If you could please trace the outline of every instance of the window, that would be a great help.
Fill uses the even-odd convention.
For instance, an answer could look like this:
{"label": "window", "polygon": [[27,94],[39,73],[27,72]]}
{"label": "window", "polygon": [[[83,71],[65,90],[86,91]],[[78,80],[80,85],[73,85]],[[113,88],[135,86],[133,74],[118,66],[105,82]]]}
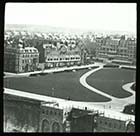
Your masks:
{"label": "window", "polygon": [[52,113],[54,112],[50,111],[50,115],[54,114]]}
{"label": "window", "polygon": [[120,130],[122,127],[121,123],[119,126]]}
{"label": "window", "polygon": [[59,112],[59,116],[61,116],[61,112]]}
{"label": "window", "polygon": [[114,122],[114,128],[118,127],[117,126],[116,122],[115,124]]}
{"label": "window", "polygon": [[46,110],[46,114],[48,115],[48,110]]}
{"label": "window", "polygon": [[109,123],[109,127],[111,127],[111,123]]}
{"label": "window", "polygon": [[45,110],[43,109],[42,108],[42,113],[45,114]]}

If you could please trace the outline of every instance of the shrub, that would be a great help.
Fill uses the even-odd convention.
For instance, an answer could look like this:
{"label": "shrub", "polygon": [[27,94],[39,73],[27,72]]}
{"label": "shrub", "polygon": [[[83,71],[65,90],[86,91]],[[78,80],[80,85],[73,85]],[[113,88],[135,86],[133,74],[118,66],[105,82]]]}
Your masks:
{"label": "shrub", "polygon": [[119,65],[110,63],[111,64],[107,64],[102,67],[108,67],[115,68],[119,68]]}
{"label": "shrub", "polygon": [[135,104],[128,104],[130,105],[126,105],[124,108],[123,113],[134,115],[135,115]]}
{"label": "shrub", "polygon": [[132,67],[127,67],[123,66],[120,68],[125,69],[136,70],[136,68]]}

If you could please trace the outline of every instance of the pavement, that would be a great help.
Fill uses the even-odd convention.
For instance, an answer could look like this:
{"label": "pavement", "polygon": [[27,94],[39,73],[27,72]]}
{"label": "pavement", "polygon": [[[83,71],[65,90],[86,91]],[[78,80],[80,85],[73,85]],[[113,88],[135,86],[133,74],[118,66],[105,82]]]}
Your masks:
{"label": "pavement", "polygon": [[58,68],[54,68],[41,71],[28,72],[24,73],[16,73],[4,72],[5,76],[3,77],[5,78],[9,77],[7,78],[12,77],[16,77],[29,76],[31,74],[47,73],[56,72],[67,70],[69,70],[76,69],[74,70],[78,69],[87,68],[94,66],[97,66],[101,63],[97,63],[93,64],[79,66],[66,67]]}
{"label": "pavement", "polygon": [[131,87],[134,82],[130,83],[128,83],[122,86],[122,87],[124,90],[129,92],[133,94],[129,97],[125,98],[118,98],[114,97],[111,95],[105,93],[97,89],[92,86],[91,86],[86,82],[86,78],[95,72],[103,68],[103,65],[99,65],[99,68],[95,69],[92,70],[86,73],[80,78],[80,82],[83,86],[92,91],[106,97],[111,99],[111,101],[107,102],[93,102],[93,104],[100,106],[98,105],[103,105],[101,106],[109,109],[113,109],[115,111],[122,111],[125,105],[127,105],[130,101],[133,105],[135,102],[135,91],[132,90]]}

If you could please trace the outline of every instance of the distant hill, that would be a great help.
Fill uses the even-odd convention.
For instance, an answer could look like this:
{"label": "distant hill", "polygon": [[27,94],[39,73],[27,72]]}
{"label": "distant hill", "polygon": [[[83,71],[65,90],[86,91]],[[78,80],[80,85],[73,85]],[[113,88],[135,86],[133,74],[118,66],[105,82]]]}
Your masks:
{"label": "distant hill", "polygon": [[5,25],[5,30],[25,30],[33,32],[56,32],[71,33],[80,33],[87,32],[87,30],[84,30],[72,28],[55,27],[44,25],[29,25],[23,24],[25,25],[21,24],[9,24]]}
{"label": "distant hill", "polygon": [[26,30],[32,32],[51,32],[66,33],[75,33],[73,34],[78,33],[78,34],[80,33],[91,32],[98,33],[102,33],[110,35],[111,34],[118,34],[123,35],[123,34],[132,36],[134,35],[135,37],[135,33],[126,31],[114,31],[100,30],[96,30],[96,27],[94,30],[92,29],[93,30],[89,29],[83,29],[73,28],[57,27],[50,26],[44,25],[31,25],[27,24],[29,25],[23,24],[6,24],[5,26],[5,30]]}

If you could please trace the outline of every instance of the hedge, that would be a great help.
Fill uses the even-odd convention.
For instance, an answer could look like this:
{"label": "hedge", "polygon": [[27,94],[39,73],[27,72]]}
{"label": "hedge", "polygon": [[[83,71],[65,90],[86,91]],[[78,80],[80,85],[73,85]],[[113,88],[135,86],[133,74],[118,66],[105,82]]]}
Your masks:
{"label": "hedge", "polygon": [[120,68],[125,69],[136,70],[136,68],[131,67],[127,67],[123,66]]}

